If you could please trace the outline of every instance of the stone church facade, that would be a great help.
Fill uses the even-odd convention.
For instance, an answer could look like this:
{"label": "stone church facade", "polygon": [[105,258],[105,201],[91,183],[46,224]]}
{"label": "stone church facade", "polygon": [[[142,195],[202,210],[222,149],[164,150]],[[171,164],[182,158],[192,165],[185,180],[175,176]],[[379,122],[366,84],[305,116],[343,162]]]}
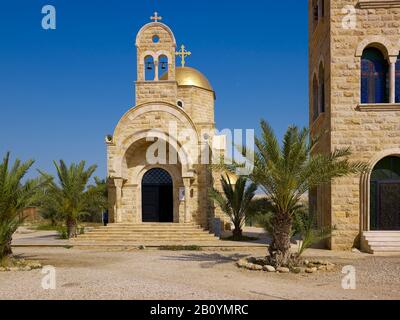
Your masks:
{"label": "stone church facade", "polygon": [[353,153],[352,160],[367,162],[370,168],[365,174],[337,179],[331,184],[310,191],[310,207],[318,213],[318,221],[320,225],[333,226],[337,229],[327,245],[332,249],[348,249],[357,246],[368,252],[387,251],[400,251],[400,87],[400,0],[309,0],[309,75],[310,99],[310,126],[313,137],[322,136],[314,152],[329,153],[338,148],[350,147]]}
{"label": "stone church facade", "polygon": [[[208,191],[214,184],[218,185],[220,174],[212,171],[209,165],[212,152],[218,152],[219,148],[213,149],[219,137],[214,137],[215,119],[214,121],[215,93],[206,77],[194,68],[184,67],[176,67],[177,45],[174,35],[170,28],[155,14],[154,21],[143,26],[136,36],[137,58],[136,104],[119,121],[112,136],[107,137],[107,144],[109,187],[109,214],[110,222],[120,223],[141,224],[146,222],[159,223],[166,222],[178,224],[193,223],[207,229],[214,229],[216,219],[220,220],[223,229],[225,219],[220,212],[212,207],[208,197]],[[186,53],[182,47],[181,55]]]}

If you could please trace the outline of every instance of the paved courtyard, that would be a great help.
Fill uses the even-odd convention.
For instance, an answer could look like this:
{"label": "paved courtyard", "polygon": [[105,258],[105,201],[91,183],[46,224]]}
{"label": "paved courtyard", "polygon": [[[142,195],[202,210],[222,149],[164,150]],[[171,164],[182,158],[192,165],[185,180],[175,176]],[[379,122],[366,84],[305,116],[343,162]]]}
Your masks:
{"label": "paved courtyard", "polygon": [[[186,299],[361,299],[400,299],[400,256],[374,256],[358,253],[335,253],[323,250],[310,250],[307,254],[340,264],[334,272],[314,274],[276,274],[246,271],[237,268],[233,262],[239,258],[251,255],[262,256],[265,251],[259,248],[234,250],[229,249],[197,252],[179,252],[152,250],[125,250],[121,251],[68,248],[15,248],[14,253],[28,259],[39,260],[44,264],[56,267],[57,286],[55,290],[43,290],[41,284],[43,276],[39,270],[27,272],[0,272],[0,299]],[[341,286],[342,275],[341,268],[345,265],[353,265],[357,272],[357,290],[343,290]]]}

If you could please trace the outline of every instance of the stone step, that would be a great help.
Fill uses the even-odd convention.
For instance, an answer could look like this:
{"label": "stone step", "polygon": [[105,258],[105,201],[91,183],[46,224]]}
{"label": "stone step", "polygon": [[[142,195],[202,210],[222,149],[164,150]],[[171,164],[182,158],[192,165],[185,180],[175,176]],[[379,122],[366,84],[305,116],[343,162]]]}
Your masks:
{"label": "stone step", "polygon": [[371,249],[371,253],[399,253],[400,251],[400,247],[392,247],[389,246],[385,247],[375,247]]}
{"label": "stone step", "polygon": [[134,230],[141,231],[156,231],[160,232],[165,231],[178,231],[176,232],[185,231],[194,231],[203,232],[204,230],[200,228],[172,228],[174,227],[168,228],[155,228],[147,227],[143,228],[137,227],[132,227],[110,228],[106,228],[102,227],[104,228],[100,228],[92,229],[93,230],[98,230],[105,231],[103,230],[118,231],[136,231]]}
{"label": "stone step", "polygon": [[150,243],[183,243],[212,242],[216,243],[220,240],[212,234],[193,223],[178,224],[174,223],[153,223],[135,224],[123,223],[121,224],[110,224],[106,227],[102,226],[88,231],[84,234],[79,236],[74,242],[80,244],[89,242],[114,243],[120,243],[121,245],[125,243],[139,243],[143,244]]}
{"label": "stone step", "polygon": [[150,234],[148,235],[157,234],[175,234],[178,232],[181,234],[183,233],[188,234],[205,234],[203,233],[212,234],[210,233],[205,231],[199,230],[183,230],[177,231],[173,230],[92,230],[94,231],[89,231],[86,233],[91,234],[142,234]]}
{"label": "stone step", "polygon": [[391,247],[400,247],[400,241],[382,241],[381,239],[378,241],[368,241],[368,242],[371,247],[371,248],[378,247],[390,246]]}
{"label": "stone step", "polygon": [[400,238],[400,231],[372,231],[370,232],[364,232],[363,235],[364,236],[367,238],[384,237],[393,237]]}
{"label": "stone step", "polygon": [[122,241],[139,240],[147,241],[160,240],[179,240],[183,241],[192,240],[218,240],[218,238],[214,237],[199,236],[195,237],[190,237],[172,236],[167,237],[169,236],[162,237],[164,236],[150,237],[142,237],[138,236],[138,237],[117,236],[113,237],[101,236],[81,236],[76,240],[97,240],[101,239],[108,240],[118,240]]}
{"label": "stone step", "polygon": [[112,240],[106,239],[108,240],[75,240],[72,242],[81,245],[85,243],[95,243],[115,245],[115,244],[124,245],[132,244],[165,245],[171,245],[175,244],[184,245],[191,245],[209,243],[217,244],[221,245],[221,241],[217,239],[217,240],[194,239],[186,240],[179,240],[175,239],[169,240],[151,240],[153,241],[145,240],[126,240],[122,241],[118,240]]}
{"label": "stone step", "polygon": [[367,252],[371,253],[388,252],[400,252],[400,231],[371,231],[362,233],[361,243],[362,249]]}

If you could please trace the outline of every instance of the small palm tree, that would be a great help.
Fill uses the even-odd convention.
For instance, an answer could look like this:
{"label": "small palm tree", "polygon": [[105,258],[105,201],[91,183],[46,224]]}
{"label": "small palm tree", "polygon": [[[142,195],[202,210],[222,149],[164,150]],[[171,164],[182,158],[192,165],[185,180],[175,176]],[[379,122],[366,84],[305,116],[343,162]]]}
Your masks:
{"label": "small palm tree", "polygon": [[233,237],[235,241],[242,239],[242,228],[245,222],[246,216],[250,212],[251,203],[255,195],[257,188],[257,186],[253,183],[248,184],[249,180],[245,177],[240,177],[235,184],[231,183],[229,176],[226,179],[223,175],[221,179],[223,194],[214,188],[210,190],[209,194],[211,199],[214,200],[224,213],[229,216],[234,226]]}
{"label": "small palm tree", "polygon": [[94,165],[86,169],[86,164],[84,160],[77,164],[72,164],[68,167],[62,159],[59,163],[53,162],[56,168],[58,181],[56,183],[52,176],[42,172],[43,176],[51,178],[51,181],[47,189],[42,206],[48,210],[50,209],[58,213],[64,220],[66,224],[68,238],[77,237],[77,225],[80,217],[86,214],[95,207],[101,208],[105,202],[103,189],[96,186],[89,185],[89,181],[98,167]]}
{"label": "small palm tree", "polygon": [[8,152],[0,165],[0,260],[9,255],[12,254],[11,244],[12,240],[12,236],[23,221],[23,217],[21,215],[23,209],[34,203],[39,195],[46,181],[42,179],[27,180],[26,182],[22,182],[27,173],[35,161],[31,160],[24,163],[17,159],[10,168],[10,155]]}
{"label": "small palm tree", "polygon": [[294,216],[301,206],[301,197],[311,189],[331,181],[335,178],[358,173],[366,169],[366,164],[359,162],[350,163],[349,158],[351,154],[350,149],[340,149],[329,154],[311,153],[318,140],[310,141],[308,128],[300,129],[295,126],[289,127],[284,137],[282,148],[270,126],[266,121],[261,121],[262,137],[256,139],[256,150],[254,156],[254,169],[250,175],[250,179],[261,187],[272,205],[272,215],[269,221],[272,242],[269,248],[270,262],[277,266],[289,265],[291,260],[290,241],[292,234]]}

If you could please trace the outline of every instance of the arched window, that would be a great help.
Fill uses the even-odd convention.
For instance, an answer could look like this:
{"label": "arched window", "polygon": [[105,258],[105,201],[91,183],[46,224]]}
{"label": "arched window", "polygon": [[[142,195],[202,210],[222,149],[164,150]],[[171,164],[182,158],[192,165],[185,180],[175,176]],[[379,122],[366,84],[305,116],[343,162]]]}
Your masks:
{"label": "arched window", "polygon": [[388,63],[382,53],[378,49],[374,48],[366,48],[363,53],[361,63],[361,103],[388,103],[388,87],[387,83],[388,79]]}
{"label": "arched window", "polygon": [[169,173],[165,170],[160,168],[156,168],[150,170],[144,175],[142,183],[144,185],[172,185],[172,178]]}
{"label": "arched window", "polygon": [[315,29],[318,24],[319,14],[318,0],[313,0],[312,7],[313,5],[313,25]]}
{"label": "arched window", "polygon": [[318,97],[319,109],[318,107],[319,113],[324,113],[325,111],[325,74],[323,64],[321,63],[319,67],[319,73],[318,80],[319,85],[318,90]]}
{"label": "arched window", "polygon": [[400,103],[400,56],[399,54],[396,64],[396,72],[395,79],[396,77],[395,90],[395,101],[396,103]]}
{"label": "arched window", "polygon": [[318,82],[316,76],[317,75],[314,75],[313,84],[313,102],[312,100],[313,106],[313,120],[316,120],[318,116]]}
{"label": "arched window", "polygon": [[158,61],[159,59],[159,65],[158,69],[159,75],[159,79],[161,79],[162,75],[166,74],[166,76],[165,80],[168,80],[168,60],[167,56],[163,55],[160,55]]}
{"label": "arched window", "polygon": [[152,56],[146,56],[145,59],[144,63],[145,71],[145,80],[147,81],[151,81],[155,79],[155,71],[154,60]]}

